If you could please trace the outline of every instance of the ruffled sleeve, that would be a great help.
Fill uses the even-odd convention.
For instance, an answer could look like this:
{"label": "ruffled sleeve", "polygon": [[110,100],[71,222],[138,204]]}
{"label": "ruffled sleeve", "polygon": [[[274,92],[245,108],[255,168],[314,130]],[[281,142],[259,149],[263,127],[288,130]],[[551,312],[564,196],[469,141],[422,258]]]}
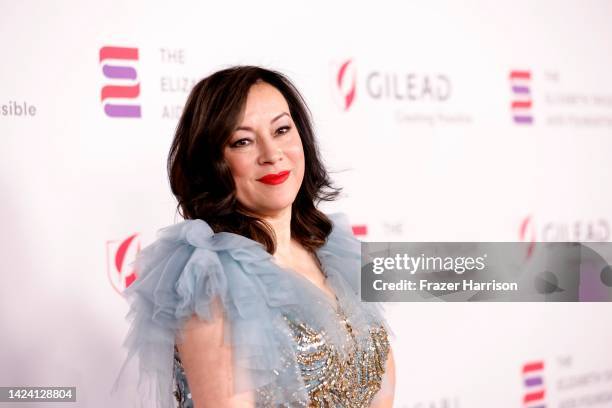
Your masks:
{"label": "ruffled sleeve", "polygon": [[[138,277],[124,292],[130,308],[126,317],[130,326],[124,345],[128,354],[112,390],[114,392],[120,387],[137,394],[143,406],[159,408],[174,407],[173,393],[173,362],[174,344],[182,340],[182,331],[188,319],[195,315],[204,320],[212,319],[213,301],[218,298],[223,306],[224,317],[229,323],[224,342],[232,347],[232,368],[240,373],[234,384],[234,392],[239,393],[256,389],[273,383],[283,388],[299,392],[301,385],[295,375],[279,381],[278,375],[291,357],[291,343],[277,325],[281,321],[280,309],[291,304],[291,284],[270,267],[270,256],[259,243],[236,234],[226,233],[215,234],[207,223],[201,220],[187,220],[159,231],[157,240],[139,252],[133,263]],[[138,384],[126,384],[126,367],[137,360]],[[304,399],[305,395],[296,395],[297,399]]]}

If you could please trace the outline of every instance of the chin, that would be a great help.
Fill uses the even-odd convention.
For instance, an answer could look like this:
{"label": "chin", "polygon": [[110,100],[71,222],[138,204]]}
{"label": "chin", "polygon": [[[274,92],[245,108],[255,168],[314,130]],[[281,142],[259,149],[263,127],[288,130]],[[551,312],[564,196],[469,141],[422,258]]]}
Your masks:
{"label": "chin", "polygon": [[268,211],[277,212],[285,209],[292,206],[294,200],[285,200],[281,201],[267,202],[264,208],[268,210]]}
{"label": "chin", "polygon": [[274,188],[272,189],[264,187],[252,189],[242,196],[239,193],[238,199],[246,207],[257,213],[264,213],[268,214],[277,212],[291,206],[295,200],[299,191],[298,187],[294,185],[288,185],[281,188]]}
{"label": "chin", "polygon": [[268,196],[265,200],[261,200],[260,205],[253,206],[259,211],[255,211],[265,214],[269,214],[278,212],[284,210],[288,207],[291,207],[295,199],[295,194],[290,196],[280,197]]}

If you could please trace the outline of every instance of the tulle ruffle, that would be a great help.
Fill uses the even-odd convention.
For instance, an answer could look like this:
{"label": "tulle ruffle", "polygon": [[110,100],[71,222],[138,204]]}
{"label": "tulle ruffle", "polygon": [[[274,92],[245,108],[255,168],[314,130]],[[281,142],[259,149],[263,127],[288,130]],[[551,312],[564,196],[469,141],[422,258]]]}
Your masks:
{"label": "tulle ruffle", "polygon": [[240,235],[223,232],[215,234],[204,220],[187,220],[160,230],[156,241],[142,250],[134,262],[139,278],[123,292],[131,307],[127,317],[131,325],[124,344],[129,353],[113,388],[119,387],[125,367],[136,357],[138,364],[138,393],[145,407],[173,408],[173,360],[174,344],[181,341],[185,323],[194,314],[203,320],[210,320],[213,314],[213,300],[218,299],[223,307],[224,317],[228,323],[224,341],[232,347],[235,376],[234,392],[239,393],[264,387],[274,392],[275,403],[299,402],[308,403],[308,395],[295,361],[295,350],[283,319],[287,318],[304,323],[317,330],[324,330],[341,353],[347,353],[349,348],[345,330],[338,322],[336,307],[340,306],[352,324],[357,341],[366,343],[369,327],[383,325],[390,334],[379,305],[361,302],[359,292],[360,266],[360,242],[353,237],[348,220],[341,214],[332,214],[333,229],[326,243],[317,253],[327,277],[327,284],[336,295],[338,303],[305,278],[293,271],[279,267],[261,244]]}

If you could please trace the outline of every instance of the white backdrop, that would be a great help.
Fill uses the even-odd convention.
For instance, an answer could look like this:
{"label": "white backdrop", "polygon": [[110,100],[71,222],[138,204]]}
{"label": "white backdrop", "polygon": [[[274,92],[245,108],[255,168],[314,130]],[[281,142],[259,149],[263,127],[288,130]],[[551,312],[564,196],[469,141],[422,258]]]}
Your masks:
{"label": "white backdrop", "polygon": [[[1,2],[0,8],[0,130],[2,149],[0,165],[2,285],[0,291],[0,386],[78,386],[76,407],[129,407],[132,396],[108,394],[125,354],[121,344],[125,336],[127,306],[121,294],[132,272],[126,267],[138,250],[153,240],[158,229],[179,220],[168,184],[164,164],[178,115],[192,84],[215,70],[235,64],[258,64],[285,72],[302,91],[312,111],[323,156],[336,183],[344,188],[342,199],[322,209],[347,212],[360,238],[368,240],[425,241],[610,240],[612,217],[612,75],[612,4],[607,1],[474,1],[290,3],[277,1],[242,2],[44,1]],[[388,304],[397,368],[396,406],[405,408],[512,407],[612,407],[612,308],[609,303],[555,304],[432,304]],[[118,117],[105,114],[105,105],[139,105],[140,117]],[[136,97],[101,98],[104,87],[139,86]],[[99,58],[104,47],[130,48],[135,57],[128,60]],[[104,71],[104,65],[132,67],[133,79],[119,79]],[[524,404],[525,396],[541,390],[541,398]],[[542,384],[528,387],[525,377],[540,377]]]}

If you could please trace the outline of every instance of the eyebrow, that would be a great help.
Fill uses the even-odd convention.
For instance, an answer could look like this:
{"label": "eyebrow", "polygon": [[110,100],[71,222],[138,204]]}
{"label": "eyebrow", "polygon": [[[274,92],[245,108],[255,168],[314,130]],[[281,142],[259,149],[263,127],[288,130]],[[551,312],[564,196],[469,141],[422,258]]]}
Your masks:
{"label": "eyebrow", "polygon": [[[284,112],[283,112],[272,119],[270,123],[273,123],[280,118],[285,115],[289,116],[288,113]],[[235,131],[240,130],[253,131],[253,129],[249,127],[240,126],[236,128]]]}

